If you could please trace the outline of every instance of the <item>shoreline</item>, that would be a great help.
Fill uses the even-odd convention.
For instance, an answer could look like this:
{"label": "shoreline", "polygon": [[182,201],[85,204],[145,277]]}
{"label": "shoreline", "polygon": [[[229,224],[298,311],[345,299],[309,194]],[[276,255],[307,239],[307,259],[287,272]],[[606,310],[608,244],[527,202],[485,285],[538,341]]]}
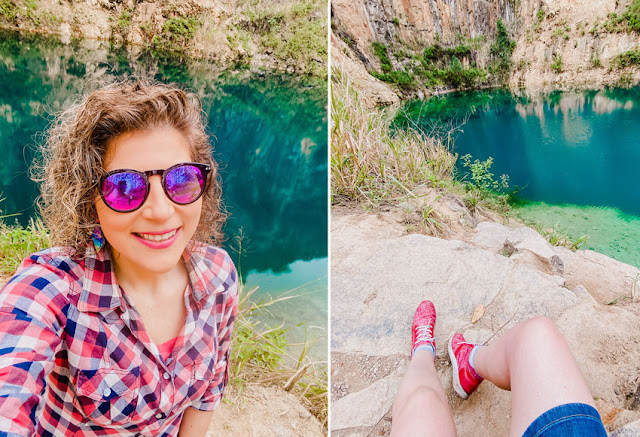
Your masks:
{"label": "shoreline", "polygon": [[276,4],[249,3],[227,4],[202,4],[196,1],[188,1],[177,4],[151,0],[143,3],[128,0],[121,2],[72,3],[65,0],[16,0],[0,11],[0,29],[25,35],[30,34],[57,38],[65,45],[76,39],[99,41],[122,47],[135,56],[145,51],[195,60],[210,61],[226,66],[245,66],[252,68],[327,79],[328,51],[326,43],[326,11],[320,0],[284,0]]}

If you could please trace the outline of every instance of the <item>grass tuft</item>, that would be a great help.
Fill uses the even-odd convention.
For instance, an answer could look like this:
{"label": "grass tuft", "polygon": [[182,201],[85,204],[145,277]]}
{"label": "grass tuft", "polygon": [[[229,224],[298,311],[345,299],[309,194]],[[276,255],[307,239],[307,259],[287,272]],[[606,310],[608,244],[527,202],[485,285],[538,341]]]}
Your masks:
{"label": "grass tuft", "polygon": [[456,159],[444,142],[426,136],[416,127],[397,129],[394,133],[390,130],[394,114],[389,112],[368,108],[353,88],[349,79],[335,66],[332,71],[331,106],[331,179],[332,201],[338,203],[345,201],[365,201],[373,204],[396,195],[402,195],[416,187],[427,182],[451,178]]}
{"label": "grass tuft", "polygon": [[314,342],[314,338],[305,338],[301,344],[290,344],[286,335],[289,329],[282,324],[274,327],[270,327],[260,322],[256,317],[267,312],[269,307],[282,301],[302,296],[294,295],[293,290],[276,298],[268,297],[258,301],[253,296],[258,287],[249,289],[240,284],[240,296],[238,313],[235,322],[231,356],[230,379],[231,386],[229,396],[232,402],[241,398],[244,386],[248,384],[271,385],[279,387],[298,396],[307,409],[316,416],[326,429],[328,425],[328,408],[327,373],[326,362],[314,362],[309,358],[308,353]]}
{"label": "grass tuft", "polygon": [[11,225],[6,222],[6,219],[13,216],[7,215],[0,215],[0,282],[4,278],[6,279],[14,273],[24,258],[33,253],[43,249],[49,247],[49,235],[44,225],[40,219],[30,220],[29,224],[26,228],[17,224]]}

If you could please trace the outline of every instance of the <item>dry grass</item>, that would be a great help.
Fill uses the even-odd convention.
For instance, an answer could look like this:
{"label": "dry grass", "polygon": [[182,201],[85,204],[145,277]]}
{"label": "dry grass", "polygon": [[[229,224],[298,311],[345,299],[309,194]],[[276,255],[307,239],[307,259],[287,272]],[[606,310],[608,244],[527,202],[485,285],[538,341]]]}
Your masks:
{"label": "dry grass", "polygon": [[254,316],[267,311],[269,307],[285,300],[299,298],[305,294],[294,294],[295,289],[276,298],[269,298],[259,301],[252,297],[257,288],[247,289],[241,285],[239,308],[235,322],[234,341],[232,346],[230,374],[231,386],[229,396],[233,401],[241,398],[244,385],[249,384],[272,385],[295,394],[306,408],[319,419],[326,431],[328,424],[328,393],[327,362],[313,362],[307,354],[315,339],[306,338],[301,344],[290,344],[285,337],[288,329],[282,324],[271,329],[256,321]]}
{"label": "dry grass", "polygon": [[393,112],[368,108],[351,85],[349,78],[345,77],[339,69],[334,68],[332,73],[331,108],[331,173],[332,203],[339,203],[345,201],[366,201],[374,204],[381,200],[411,193],[414,188],[425,183],[436,186],[444,179],[451,180],[456,158],[449,150],[448,146],[443,142],[425,135],[416,126],[391,132]]}

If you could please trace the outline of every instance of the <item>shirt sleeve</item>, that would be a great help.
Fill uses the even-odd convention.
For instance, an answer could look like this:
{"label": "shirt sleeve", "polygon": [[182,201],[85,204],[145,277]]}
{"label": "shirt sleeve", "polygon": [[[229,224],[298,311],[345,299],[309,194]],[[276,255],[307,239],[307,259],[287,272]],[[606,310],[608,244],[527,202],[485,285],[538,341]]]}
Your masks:
{"label": "shirt sleeve", "polygon": [[214,377],[207,391],[199,401],[192,404],[192,407],[202,411],[213,411],[222,399],[228,380],[228,369],[231,343],[232,339],[233,324],[238,310],[238,295],[237,272],[229,256],[225,253],[224,265],[228,265],[226,269],[225,277],[222,278],[225,289],[215,295],[215,309],[216,313],[221,315],[217,324],[218,342],[215,360]]}
{"label": "shirt sleeve", "polygon": [[42,404],[46,378],[53,369],[55,356],[61,345],[61,334],[66,322],[66,312],[69,305],[65,294],[61,293],[60,289],[69,288],[70,284],[62,272],[51,266],[37,263],[38,257],[25,259],[18,271],[0,291],[0,435],[21,436],[29,436],[34,434],[38,407]]}

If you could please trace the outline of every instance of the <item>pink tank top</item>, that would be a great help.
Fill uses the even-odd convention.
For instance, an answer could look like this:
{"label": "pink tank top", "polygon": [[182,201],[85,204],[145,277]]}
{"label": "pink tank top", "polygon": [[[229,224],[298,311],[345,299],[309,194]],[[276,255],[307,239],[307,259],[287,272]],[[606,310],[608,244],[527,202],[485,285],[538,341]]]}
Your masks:
{"label": "pink tank top", "polygon": [[177,336],[176,338],[170,340],[158,346],[158,349],[162,358],[166,361],[169,358],[177,340]]}

